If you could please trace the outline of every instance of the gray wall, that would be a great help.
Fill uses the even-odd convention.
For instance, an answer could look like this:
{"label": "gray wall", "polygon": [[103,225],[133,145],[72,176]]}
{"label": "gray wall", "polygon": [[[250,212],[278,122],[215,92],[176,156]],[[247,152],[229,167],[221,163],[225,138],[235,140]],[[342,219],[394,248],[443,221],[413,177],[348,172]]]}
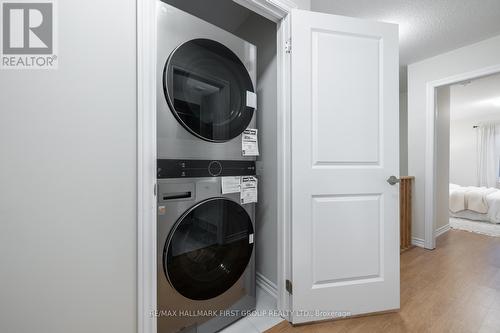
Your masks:
{"label": "gray wall", "polygon": [[276,24],[257,15],[252,14],[236,33],[240,36],[257,46],[258,61],[257,72],[257,92],[258,98],[257,121],[259,132],[259,143],[260,155],[258,159],[259,175],[259,203],[257,207],[256,254],[256,271],[272,282],[277,284],[277,169],[277,89]]}
{"label": "gray wall", "polygon": [[59,69],[52,71],[0,71],[0,333],[43,333],[136,332],[136,38],[136,0],[83,1],[59,0]]}
{"label": "gray wall", "polygon": [[246,8],[237,4],[231,0],[188,0],[190,1],[182,0],[161,0],[164,2],[209,22],[227,31],[234,33],[249,16],[252,12]]}
{"label": "gray wall", "polygon": [[437,132],[436,141],[436,190],[436,228],[439,228],[449,223],[449,173],[450,168],[449,164],[450,156],[450,86],[445,86],[437,89],[436,105],[437,109],[436,134]]}

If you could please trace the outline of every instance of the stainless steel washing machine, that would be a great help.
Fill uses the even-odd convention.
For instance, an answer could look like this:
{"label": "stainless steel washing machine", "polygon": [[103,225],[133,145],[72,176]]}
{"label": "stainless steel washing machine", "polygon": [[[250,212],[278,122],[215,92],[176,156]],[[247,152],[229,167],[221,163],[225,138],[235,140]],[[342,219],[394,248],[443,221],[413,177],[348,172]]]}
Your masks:
{"label": "stainless steel washing machine", "polygon": [[221,177],[212,177],[213,173],[222,176],[255,175],[255,161],[227,161],[159,160],[158,164],[157,273],[157,313],[158,333],[211,333],[219,330],[252,311],[255,307],[255,273],[254,252],[255,204],[240,204],[240,193],[221,194]]}
{"label": "stainless steel washing machine", "polygon": [[248,128],[256,128],[256,47],[226,31],[165,3],[157,1],[157,136],[158,158],[246,160],[255,160],[255,156],[242,156],[242,132]]}

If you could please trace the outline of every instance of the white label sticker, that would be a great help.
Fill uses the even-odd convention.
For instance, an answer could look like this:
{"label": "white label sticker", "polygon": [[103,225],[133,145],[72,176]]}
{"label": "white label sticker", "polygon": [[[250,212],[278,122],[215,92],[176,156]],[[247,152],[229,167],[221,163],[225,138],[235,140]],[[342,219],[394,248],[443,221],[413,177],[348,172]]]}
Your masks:
{"label": "white label sticker", "polygon": [[246,106],[249,107],[253,108],[254,110],[257,109],[257,96],[254,92],[248,91],[246,93]]}
{"label": "white label sticker", "polygon": [[247,129],[243,132],[242,137],[242,155],[245,156],[258,156],[259,154],[258,139],[258,130],[256,129]]}
{"label": "white label sticker", "polygon": [[257,185],[258,181],[256,177],[252,176],[244,176],[242,177],[241,178],[241,191],[240,196],[241,204],[256,203],[257,203],[257,196],[258,190]]}
{"label": "white label sticker", "polygon": [[249,244],[253,244],[254,242],[254,234],[250,234],[249,237]]}
{"label": "white label sticker", "polygon": [[239,193],[241,190],[241,177],[239,176],[234,177],[230,176],[232,177],[222,177],[222,182],[221,180],[222,186],[222,194],[235,193]]}

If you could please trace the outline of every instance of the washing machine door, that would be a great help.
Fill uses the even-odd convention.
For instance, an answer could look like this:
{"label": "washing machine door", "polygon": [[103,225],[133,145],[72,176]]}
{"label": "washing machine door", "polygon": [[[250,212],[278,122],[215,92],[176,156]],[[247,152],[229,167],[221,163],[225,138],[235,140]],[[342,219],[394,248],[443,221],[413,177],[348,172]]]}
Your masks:
{"label": "washing machine door", "polygon": [[195,300],[205,300],[213,298],[223,293],[234,285],[245,271],[252,255],[254,230],[251,219],[243,207],[231,200],[223,198],[212,198],[199,203],[187,211],[177,222],[170,234],[165,245],[163,259],[165,273],[169,282],[175,290],[187,298]]}
{"label": "washing machine door", "polygon": [[254,109],[254,89],[251,78],[246,68],[239,58],[230,49],[218,42],[207,39],[195,39],[182,44],[173,51],[166,63],[163,77],[164,93],[171,110],[176,118],[189,132],[202,139],[212,142],[224,142],[239,136],[247,127],[253,117]]}

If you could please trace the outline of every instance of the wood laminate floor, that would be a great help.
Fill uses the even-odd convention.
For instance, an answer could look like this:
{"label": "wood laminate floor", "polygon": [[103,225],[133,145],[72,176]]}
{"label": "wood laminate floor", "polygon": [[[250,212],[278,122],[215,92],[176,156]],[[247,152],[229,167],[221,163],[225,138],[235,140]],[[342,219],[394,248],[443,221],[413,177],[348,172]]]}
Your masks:
{"label": "wood laminate floor", "polygon": [[437,247],[433,252],[419,248],[414,248],[401,255],[401,308],[399,312],[365,317],[318,323],[293,327],[284,321],[265,332],[270,333],[315,333],[358,332],[463,332],[500,333],[500,239],[463,231],[451,230],[437,239]]}

